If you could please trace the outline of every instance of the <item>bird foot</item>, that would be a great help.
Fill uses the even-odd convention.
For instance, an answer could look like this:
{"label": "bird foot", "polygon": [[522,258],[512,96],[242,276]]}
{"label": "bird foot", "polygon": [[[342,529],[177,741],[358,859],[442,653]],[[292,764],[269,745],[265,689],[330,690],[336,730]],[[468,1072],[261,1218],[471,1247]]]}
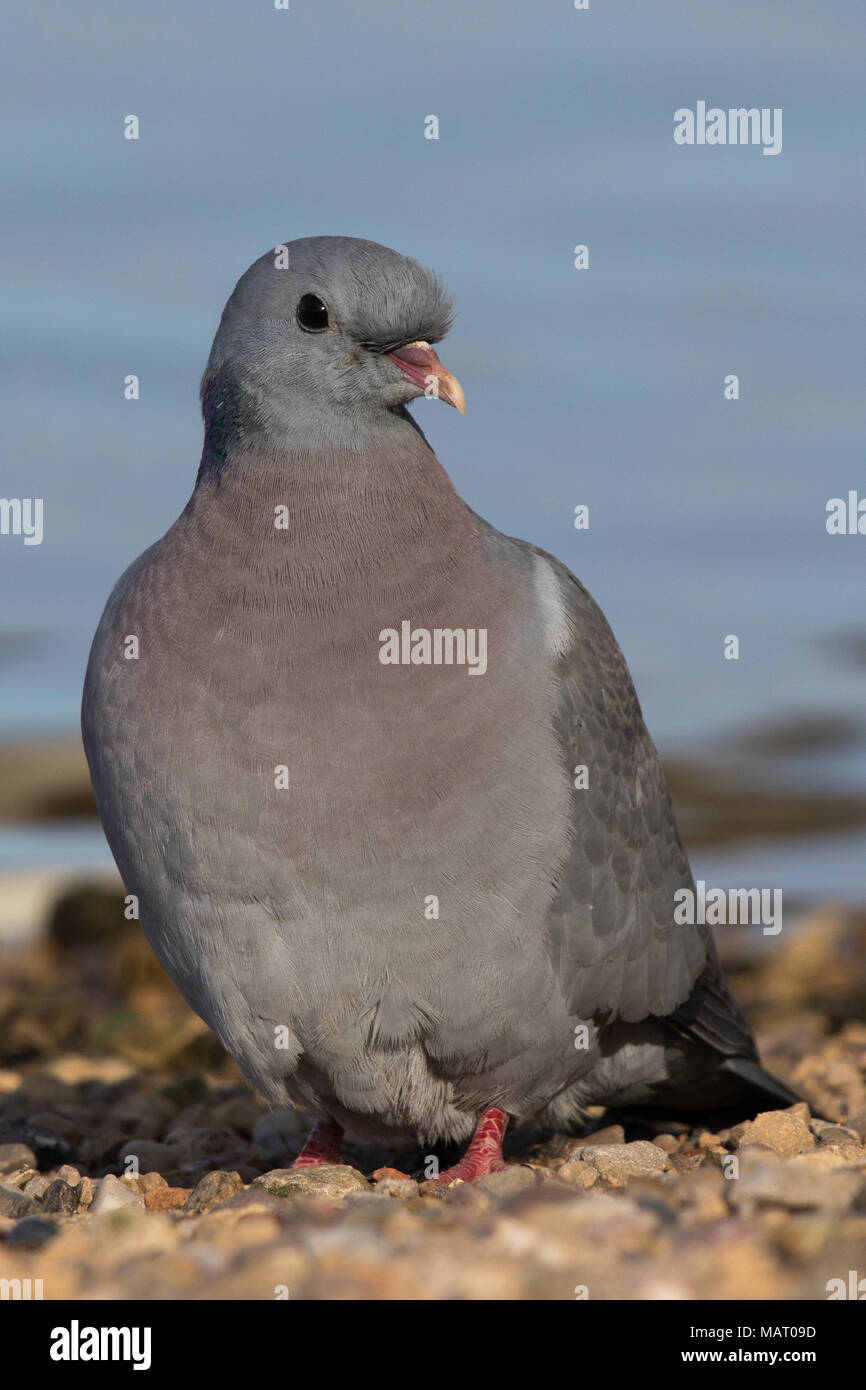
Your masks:
{"label": "bird foot", "polygon": [[330,1120],[320,1122],[315,1125],[303,1148],[291,1165],[292,1169],[320,1166],[333,1166],[342,1164],[341,1145],[343,1130],[341,1126]]}
{"label": "bird foot", "polygon": [[503,1171],[508,1167],[502,1156],[502,1141],[508,1121],[507,1113],[498,1108],[491,1108],[482,1114],[472,1139],[465,1153],[458,1163],[440,1173],[433,1181],[436,1186],[445,1186],[457,1181],[469,1182],[494,1172]]}

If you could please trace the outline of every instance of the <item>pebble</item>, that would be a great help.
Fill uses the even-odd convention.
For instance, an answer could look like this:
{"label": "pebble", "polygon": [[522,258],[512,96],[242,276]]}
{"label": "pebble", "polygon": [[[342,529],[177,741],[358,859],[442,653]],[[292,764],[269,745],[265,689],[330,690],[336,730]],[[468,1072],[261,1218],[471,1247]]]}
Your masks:
{"label": "pebble", "polygon": [[103,1215],[125,1207],[144,1207],[144,1196],[129,1184],[109,1174],[100,1181],[99,1187],[93,1200],[91,1209],[95,1215]]}
{"label": "pebble", "polygon": [[3,1177],[3,1181],[8,1184],[19,1188],[23,1188],[34,1178],[38,1176],[38,1171],[30,1167],[27,1167],[9,1172]]}
{"label": "pebble", "polygon": [[146,1173],[140,1173],[137,1178],[133,1180],[127,1179],[127,1181],[134,1181],[134,1185],[139,1192],[145,1194],[154,1188],[163,1188],[167,1186],[166,1179],[156,1172],[148,1172]]}
{"label": "pebble", "polygon": [[45,1070],[47,1074],[67,1084],[75,1084],[88,1081],[115,1082],[135,1077],[135,1070],[131,1064],[119,1058],[111,1057],[89,1057],[72,1054],[67,1054],[51,1061]]}
{"label": "pebble", "polygon": [[586,1190],[598,1182],[600,1175],[596,1168],[582,1161],[577,1160],[568,1162],[558,1169],[558,1175],[561,1179],[579,1188]]}
{"label": "pebble", "polygon": [[189,1214],[200,1214],[229,1199],[244,1189],[244,1184],[238,1172],[212,1171],[205,1175],[198,1183],[190,1195],[184,1209]]}
{"label": "pebble", "polygon": [[[494,1199],[502,1198],[538,1185],[543,1180],[541,1173],[526,1165],[510,1164],[505,1170],[492,1173],[476,1180],[471,1186],[477,1191]],[[550,1176],[546,1172],[544,1176]]]}
{"label": "pebble", "polygon": [[41,1215],[28,1215],[17,1221],[14,1227],[6,1234],[5,1243],[7,1247],[16,1247],[32,1250],[40,1249],[54,1239],[59,1231],[55,1222]]}
{"label": "pebble", "polygon": [[745,1208],[750,1212],[759,1205],[772,1205],[795,1210],[819,1209],[840,1213],[850,1208],[860,1193],[866,1189],[866,1179],[857,1171],[841,1169],[823,1173],[818,1180],[810,1165],[794,1161],[784,1164],[768,1163],[762,1158],[751,1159],[747,1148],[742,1157],[739,1178],[726,1184],[728,1200],[735,1209]]}
{"label": "pebble", "polygon": [[815,1138],[811,1131],[809,1109],[802,1103],[787,1110],[760,1113],[752,1120],[735,1127],[731,1134],[740,1148],[755,1143],[763,1144],[772,1149],[781,1157],[791,1157],[815,1146]]}
{"label": "pebble", "polygon": [[285,1159],[299,1149],[305,1138],[307,1127],[297,1112],[285,1109],[278,1109],[260,1116],[253,1125],[252,1134],[253,1142],[271,1157]]}
{"label": "pebble", "polygon": [[256,1178],[251,1186],[282,1198],[292,1198],[306,1195],[340,1199],[352,1191],[370,1191],[370,1186],[361,1173],[344,1164],[296,1169],[274,1169]]}
{"label": "pebble", "polygon": [[419,1193],[419,1184],[409,1177],[393,1177],[389,1176],[378,1180],[376,1184],[376,1192],[387,1196],[404,1200],[417,1197]]}
{"label": "pebble", "polygon": [[845,1122],[846,1126],[855,1132],[862,1142],[866,1143],[866,1106],[863,1106],[851,1113]]}
{"label": "pebble", "polygon": [[[273,1215],[281,1218],[286,1214],[287,1202],[261,1188],[250,1187],[216,1206],[206,1213],[207,1223],[231,1225],[254,1216]],[[330,1217],[333,1209],[322,1203],[317,1205],[320,1211],[324,1208]]]}
{"label": "pebble", "polygon": [[19,1169],[37,1169],[36,1157],[31,1148],[24,1143],[10,1143],[0,1144],[0,1175],[4,1175]]}
{"label": "pebble", "polygon": [[138,1173],[159,1173],[174,1168],[177,1163],[177,1151],[173,1146],[149,1139],[136,1138],[127,1141],[120,1146],[118,1153],[118,1161],[124,1171],[128,1173],[133,1172],[126,1160],[132,1158],[136,1160]]}
{"label": "pebble", "polygon": [[38,1211],[38,1203],[33,1196],[18,1188],[4,1182],[0,1184],[0,1216],[12,1218],[18,1218]]}
{"label": "pebble", "polygon": [[145,1206],[148,1211],[159,1212],[166,1212],[183,1210],[194,1189],[159,1186],[146,1191],[144,1195]]}
{"label": "pebble", "polygon": [[30,1196],[36,1199],[42,1198],[47,1189],[50,1185],[52,1180],[49,1176],[38,1173],[26,1183],[23,1190]]}
{"label": "pebble", "polygon": [[625,1134],[623,1126],[618,1123],[601,1128],[587,1135],[567,1138],[560,1149],[557,1156],[561,1159],[568,1161],[578,1152],[588,1146],[595,1147],[608,1144],[625,1144]]}
{"label": "pebble", "polygon": [[42,1211],[46,1213],[54,1213],[68,1215],[72,1214],[78,1209],[79,1201],[79,1194],[77,1186],[73,1186],[59,1178],[50,1183],[45,1191],[42,1202]]}
{"label": "pebble", "polygon": [[670,1134],[664,1133],[653,1137],[652,1143],[664,1152],[670,1154],[679,1152],[680,1146],[680,1142],[679,1138]]}
{"label": "pebble", "polygon": [[[256,1124],[262,1117],[262,1102],[255,1097],[245,1094],[232,1097],[214,1106],[211,1112],[212,1119],[219,1123],[228,1125],[246,1138],[253,1137]],[[301,1118],[296,1116],[296,1123]]]}
{"label": "pebble", "polygon": [[649,1176],[660,1173],[665,1169],[666,1155],[650,1141],[641,1140],[630,1143],[587,1146],[582,1151],[582,1161],[596,1169],[602,1177],[616,1181],[623,1181],[632,1176]]}

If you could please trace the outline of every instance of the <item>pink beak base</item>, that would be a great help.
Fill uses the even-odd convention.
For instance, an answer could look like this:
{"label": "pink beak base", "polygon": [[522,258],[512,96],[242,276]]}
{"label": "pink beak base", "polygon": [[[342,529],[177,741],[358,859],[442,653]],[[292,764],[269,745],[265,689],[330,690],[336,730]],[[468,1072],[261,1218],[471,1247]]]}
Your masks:
{"label": "pink beak base", "polygon": [[414,342],[385,355],[399,367],[404,377],[424,391],[425,395],[438,398],[453,406],[462,414],[466,409],[465,395],[458,379],[444,367],[433,348],[425,342]]}

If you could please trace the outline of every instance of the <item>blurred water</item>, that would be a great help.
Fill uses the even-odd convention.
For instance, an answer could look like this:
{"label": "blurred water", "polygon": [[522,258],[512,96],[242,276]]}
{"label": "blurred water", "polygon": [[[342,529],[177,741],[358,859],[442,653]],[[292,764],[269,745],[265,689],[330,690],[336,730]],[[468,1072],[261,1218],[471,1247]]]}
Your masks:
{"label": "blurred water", "polygon": [[[533,540],[565,559],[602,603],[626,652],[655,738],[667,750],[722,757],[726,734],[798,711],[845,716],[862,709],[863,671],[826,638],[864,630],[864,537],[827,537],[825,501],[866,483],[863,465],[863,12],[856,1],[768,0],[697,6],[690,0],[526,4],[516,3],[293,3],[289,12],[226,0],[68,5],[52,0],[7,15],[3,106],[9,202],[1,249],[12,280],[5,297],[2,495],[45,498],[45,540],[38,548],[0,537],[0,735],[74,729],[88,642],[114,578],[180,511],[194,479],[201,440],[196,388],[221,307],[240,271],[271,244],[300,235],[335,231],[379,239],[438,268],[457,297],[459,318],[442,355],[468,391],[467,417],[421,401],[415,412],[465,498],[504,531]],[[784,146],[776,159],[751,148],[677,148],[672,139],[674,109],[697,102],[784,108]],[[866,787],[866,743],[775,766],[814,785]],[[825,886],[853,882],[862,850],[839,836],[835,869],[824,842],[813,863]],[[140,374],[141,401],[123,400],[123,377]],[[741,660],[722,660],[723,637],[740,635]],[[140,115],[141,141],[121,138],[127,113]],[[590,531],[572,529],[576,503],[591,506]],[[740,375],[741,400],[723,400],[723,377]],[[590,271],[572,268],[575,244],[590,245]],[[440,140],[422,138],[426,114],[440,116]]]}

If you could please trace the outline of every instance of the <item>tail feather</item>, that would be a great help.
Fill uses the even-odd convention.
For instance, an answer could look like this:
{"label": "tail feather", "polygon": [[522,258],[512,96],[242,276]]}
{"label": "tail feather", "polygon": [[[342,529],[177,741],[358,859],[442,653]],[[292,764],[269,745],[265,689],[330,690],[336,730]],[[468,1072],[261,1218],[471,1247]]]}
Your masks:
{"label": "tail feather", "polygon": [[748,1057],[736,1056],[727,1058],[720,1064],[719,1071],[732,1075],[743,1083],[745,1100],[754,1105],[756,1110],[783,1109],[802,1102],[804,1098],[767,1070],[758,1062]]}
{"label": "tail feather", "polygon": [[[716,1128],[726,1127],[753,1118],[762,1111],[785,1109],[803,1102],[804,1098],[750,1057],[729,1055],[708,1068],[699,1068],[676,1084],[658,1087],[652,1100],[636,1105],[623,1104],[620,1108],[623,1114],[636,1118],[680,1120]],[[809,1107],[816,1119],[828,1118]]]}

